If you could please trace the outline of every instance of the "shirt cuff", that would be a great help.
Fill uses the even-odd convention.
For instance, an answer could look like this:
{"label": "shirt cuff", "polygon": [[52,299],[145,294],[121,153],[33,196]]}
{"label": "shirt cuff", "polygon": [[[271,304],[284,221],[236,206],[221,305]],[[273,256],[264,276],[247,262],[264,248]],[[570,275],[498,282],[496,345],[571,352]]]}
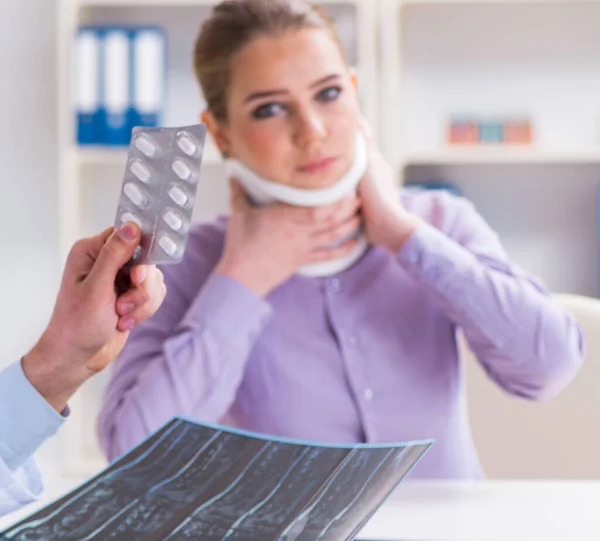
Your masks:
{"label": "shirt cuff", "polygon": [[233,336],[248,336],[256,334],[262,330],[270,317],[272,309],[268,302],[232,278],[216,273],[211,275],[204,285],[200,293],[191,305],[182,323],[187,327],[208,329],[216,335],[230,341]]}
{"label": "shirt cuff", "polygon": [[468,250],[430,224],[425,223],[419,226],[416,230],[406,241],[397,254],[397,259],[406,271],[415,279],[441,290],[450,285],[454,285],[457,278],[464,277],[466,272],[471,269],[477,264],[477,258]]}
{"label": "shirt cuff", "polygon": [[8,468],[6,464],[0,459],[0,517],[4,514],[19,510],[24,506],[34,501],[39,499],[42,495],[44,488],[41,475],[33,458],[24,463],[22,467],[14,471]]}
{"label": "shirt cuff", "polygon": [[23,371],[21,362],[17,362],[0,373],[0,399],[2,403],[0,410],[0,457],[12,471],[18,470],[35,452],[46,440],[55,434],[65,421],[65,417],[57,412],[43,397],[29,381]]}

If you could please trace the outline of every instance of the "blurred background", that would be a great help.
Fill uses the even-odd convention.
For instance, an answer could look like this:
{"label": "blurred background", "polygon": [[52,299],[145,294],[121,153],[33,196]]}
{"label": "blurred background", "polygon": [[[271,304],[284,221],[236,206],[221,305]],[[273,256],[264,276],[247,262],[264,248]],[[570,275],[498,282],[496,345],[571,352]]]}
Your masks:
{"label": "blurred background", "polygon": [[[398,182],[420,189],[444,188],[469,198],[499,234],[512,259],[542,278],[553,293],[583,296],[584,301],[598,297],[598,195],[600,176],[600,1],[514,0],[329,0],[323,5],[335,17],[348,60],[359,71],[361,104],[383,151],[396,170]],[[191,49],[201,22],[210,9],[211,0],[11,0],[0,3],[0,65],[4,74],[0,88],[0,111],[4,120],[0,132],[1,194],[0,323],[5,332],[0,347],[0,366],[16,360],[33,344],[49,317],[65,254],[75,238],[96,232],[113,223],[131,127],[137,124],[174,126],[197,123],[204,104],[191,70]],[[467,361],[473,423],[484,466],[492,478],[600,478],[599,446],[587,428],[595,425],[600,407],[599,371],[590,347],[585,371],[566,394],[550,404],[518,404],[494,391],[471,357]],[[95,440],[95,415],[105,376],[88,385],[72,403],[73,415],[62,434],[41,450],[42,467],[90,474],[104,464]],[[196,211],[199,219],[227,210],[226,183],[216,148],[207,142]],[[593,332],[597,313],[589,307],[586,323]]]}

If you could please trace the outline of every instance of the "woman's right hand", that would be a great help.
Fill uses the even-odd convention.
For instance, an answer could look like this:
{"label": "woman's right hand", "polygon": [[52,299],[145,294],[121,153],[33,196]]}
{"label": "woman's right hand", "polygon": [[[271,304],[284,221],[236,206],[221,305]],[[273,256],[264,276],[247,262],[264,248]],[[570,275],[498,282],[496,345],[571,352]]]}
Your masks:
{"label": "woman's right hand", "polygon": [[323,207],[297,207],[277,202],[265,207],[253,207],[248,200],[246,193],[237,181],[231,180],[231,209],[224,251],[215,271],[234,279],[260,296],[264,296],[287,280],[303,265],[340,258],[349,252],[357,242],[356,238],[349,240],[340,245],[338,243],[356,232],[360,228],[359,199],[355,194]]}

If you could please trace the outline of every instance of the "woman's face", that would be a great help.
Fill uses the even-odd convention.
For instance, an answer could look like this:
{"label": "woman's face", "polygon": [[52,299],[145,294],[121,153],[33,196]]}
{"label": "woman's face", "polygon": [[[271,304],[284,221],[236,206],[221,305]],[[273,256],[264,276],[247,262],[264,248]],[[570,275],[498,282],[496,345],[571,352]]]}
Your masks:
{"label": "woman's face", "polygon": [[240,160],[263,177],[286,185],[309,189],[326,187],[339,180],[352,163],[359,116],[356,89],[356,80],[347,67],[338,45],[326,31],[319,29],[304,29],[273,36],[256,38],[239,52],[232,63],[228,101],[228,120],[226,125],[209,122],[218,145],[231,156]]}

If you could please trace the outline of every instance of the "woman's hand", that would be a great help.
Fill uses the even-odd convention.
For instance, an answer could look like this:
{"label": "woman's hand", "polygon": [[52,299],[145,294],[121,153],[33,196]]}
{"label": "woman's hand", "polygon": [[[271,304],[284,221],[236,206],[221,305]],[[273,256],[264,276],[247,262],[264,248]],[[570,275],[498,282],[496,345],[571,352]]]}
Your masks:
{"label": "woman's hand", "polygon": [[299,207],[278,203],[260,208],[251,206],[242,187],[233,179],[231,185],[231,208],[224,253],[216,269],[219,273],[229,276],[247,287],[260,296],[264,296],[288,279],[303,265],[340,258],[349,252],[356,244],[356,239],[345,240],[359,229],[360,224],[358,196],[352,195],[330,205],[317,208]]}
{"label": "woman's hand", "polygon": [[359,185],[358,192],[361,201],[362,211],[367,237],[371,243],[387,248],[391,253],[396,253],[421,223],[421,219],[406,210],[401,203],[393,169],[383,156],[373,139],[370,129],[363,119],[361,126],[367,140],[368,148],[368,170]]}

